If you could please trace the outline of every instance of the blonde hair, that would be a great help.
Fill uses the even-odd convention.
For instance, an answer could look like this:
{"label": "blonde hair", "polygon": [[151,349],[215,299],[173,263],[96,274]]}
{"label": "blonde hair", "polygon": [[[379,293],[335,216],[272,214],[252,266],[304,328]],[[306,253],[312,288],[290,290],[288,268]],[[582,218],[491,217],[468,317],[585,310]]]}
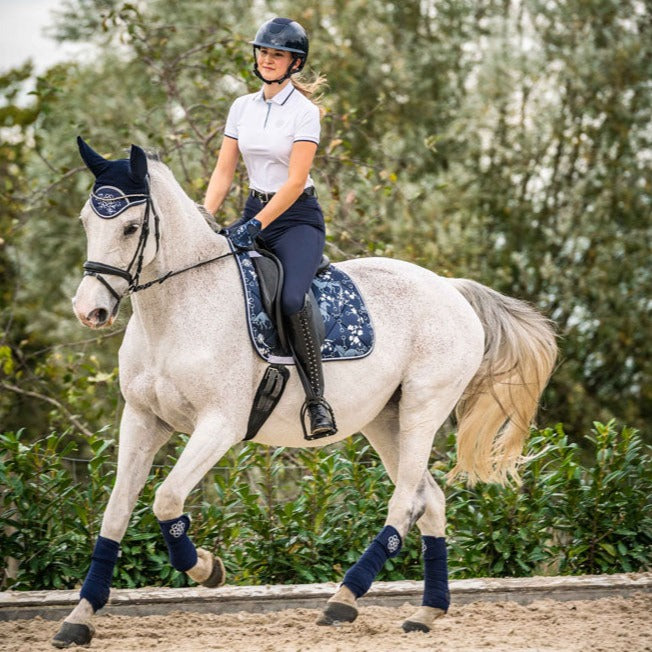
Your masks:
{"label": "blonde hair", "polygon": [[320,74],[317,74],[310,79],[307,79],[300,75],[293,76],[291,81],[295,88],[320,109],[320,114],[323,116],[325,112],[321,105],[321,101],[323,97],[323,87],[327,86],[327,81],[326,77]]}

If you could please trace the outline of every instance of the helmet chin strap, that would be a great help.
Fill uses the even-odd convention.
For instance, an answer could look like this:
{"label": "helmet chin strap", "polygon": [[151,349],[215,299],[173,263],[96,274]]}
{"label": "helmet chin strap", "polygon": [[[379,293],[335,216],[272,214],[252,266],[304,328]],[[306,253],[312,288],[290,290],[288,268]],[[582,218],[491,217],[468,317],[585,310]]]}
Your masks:
{"label": "helmet chin strap", "polygon": [[281,84],[293,74],[299,70],[293,70],[293,69],[297,61],[300,61],[301,58],[295,55],[292,60],[284,76],[276,80],[268,80],[263,77],[258,68],[256,60],[254,58],[254,66],[253,71],[256,76],[266,84],[270,85],[274,83]]}

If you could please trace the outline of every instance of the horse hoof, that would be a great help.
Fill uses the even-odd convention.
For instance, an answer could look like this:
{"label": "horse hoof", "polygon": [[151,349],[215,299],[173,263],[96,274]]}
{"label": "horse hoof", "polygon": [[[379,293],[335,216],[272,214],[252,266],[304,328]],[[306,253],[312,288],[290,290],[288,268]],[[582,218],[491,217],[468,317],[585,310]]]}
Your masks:
{"label": "horse hoof", "polygon": [[329,602],[316,622],[319,625],[336,625],[342,623],[351,623],[357,618],[358,614],[357,608],[349,604],[334,602]]}
{"label": "horse hoof", "polygon": [[407,620],[402,623],[402,628],[404,632],[420,632],[427,633],[431,631],[429,627],[423,623]]}
{"label": "horse hoof", "polygon": [[64,621],[59,631],[52,640],[52,645],[57,648],[67,648],[74,645],[88,647],[95,632],[94,628],[85,624],[69,623]]}
{"label": "horse hoof", "polygon": [[213,588],[221,586],[225,583],[226,575],[225,569],[222,560],[218,557],[213,557],[213,565],[211,573],[207,579],[201,583],[201,585],[209,588]]}

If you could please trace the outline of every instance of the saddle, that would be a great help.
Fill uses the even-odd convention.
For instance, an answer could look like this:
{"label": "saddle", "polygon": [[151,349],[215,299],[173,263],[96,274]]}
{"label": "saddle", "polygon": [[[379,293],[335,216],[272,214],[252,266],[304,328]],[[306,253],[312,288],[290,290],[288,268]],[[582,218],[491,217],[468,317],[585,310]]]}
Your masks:
{"label": "saddle", "polygon": [[[249,333],[253,348],[268,365],[258,386],[250,414],[245,441],[253,438],[273,411],[281,397],[290,374],[288,366],[294,364],[283,319],[280,298],[284,275],[282,265],[274,254],[257,244],[256,249],[234,252],[242,283],[244,296],[244,305]],[[309,291],[310,300],[315,304],[315,314],[320,314],[322,323],[317,325],[324,334],[321,349],[322,361],[349,360],[363,358],[372,352],[374,341],[374,331],[364,300],[352,279],[342,270],[331,264],[327,256],[323,257]]]}
{"label": "saddle", "polygon": [[[270,318],[276,330],[280,347],[285,352],[289,352],[290,348],[288,343],[284,321],[281,308],[281,294],[284,277],[284,272],[281,262],[272,252],[258,243],[250,254],[251,261],[257,275],[261,302],[265,311]],[[317,276],[326,270],[331,264],[329,257],[323,254],[315,275]],[[312,288],[310,291],[311,299],[316,302]],[[315,314],[321,314],[317,310]]]}

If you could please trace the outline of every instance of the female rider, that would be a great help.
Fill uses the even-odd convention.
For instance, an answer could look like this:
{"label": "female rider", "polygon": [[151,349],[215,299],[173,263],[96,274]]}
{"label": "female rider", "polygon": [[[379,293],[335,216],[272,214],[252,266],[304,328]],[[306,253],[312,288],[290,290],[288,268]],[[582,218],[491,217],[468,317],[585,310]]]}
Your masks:
{"label": "female rider", "polygon": [[310,174],[320,135],[320,109],[308,98],[320,83],[306,87],[292,80],[292,75],[301,71],[307,61],[309,41],[301,24],[286,18],[275,18],[261,25],[253,42],[254,72],[264,83],[261,91],[239,97],[232,104],[227,118],[222,146],[204,198],[204,206],[212,215],[220,208],[229,190],[241,153],[248,173],[250,189],[242,218],[227,230],[227,235],[236,248],[249,249],[257,237],[280,260],[284,270],[282,305],[295,364],[305,390],[312,438],[333,435],[336,431],[332,410],[325,399],[319,332],[307,293],[322,257],[325,241],[324,219]]}

